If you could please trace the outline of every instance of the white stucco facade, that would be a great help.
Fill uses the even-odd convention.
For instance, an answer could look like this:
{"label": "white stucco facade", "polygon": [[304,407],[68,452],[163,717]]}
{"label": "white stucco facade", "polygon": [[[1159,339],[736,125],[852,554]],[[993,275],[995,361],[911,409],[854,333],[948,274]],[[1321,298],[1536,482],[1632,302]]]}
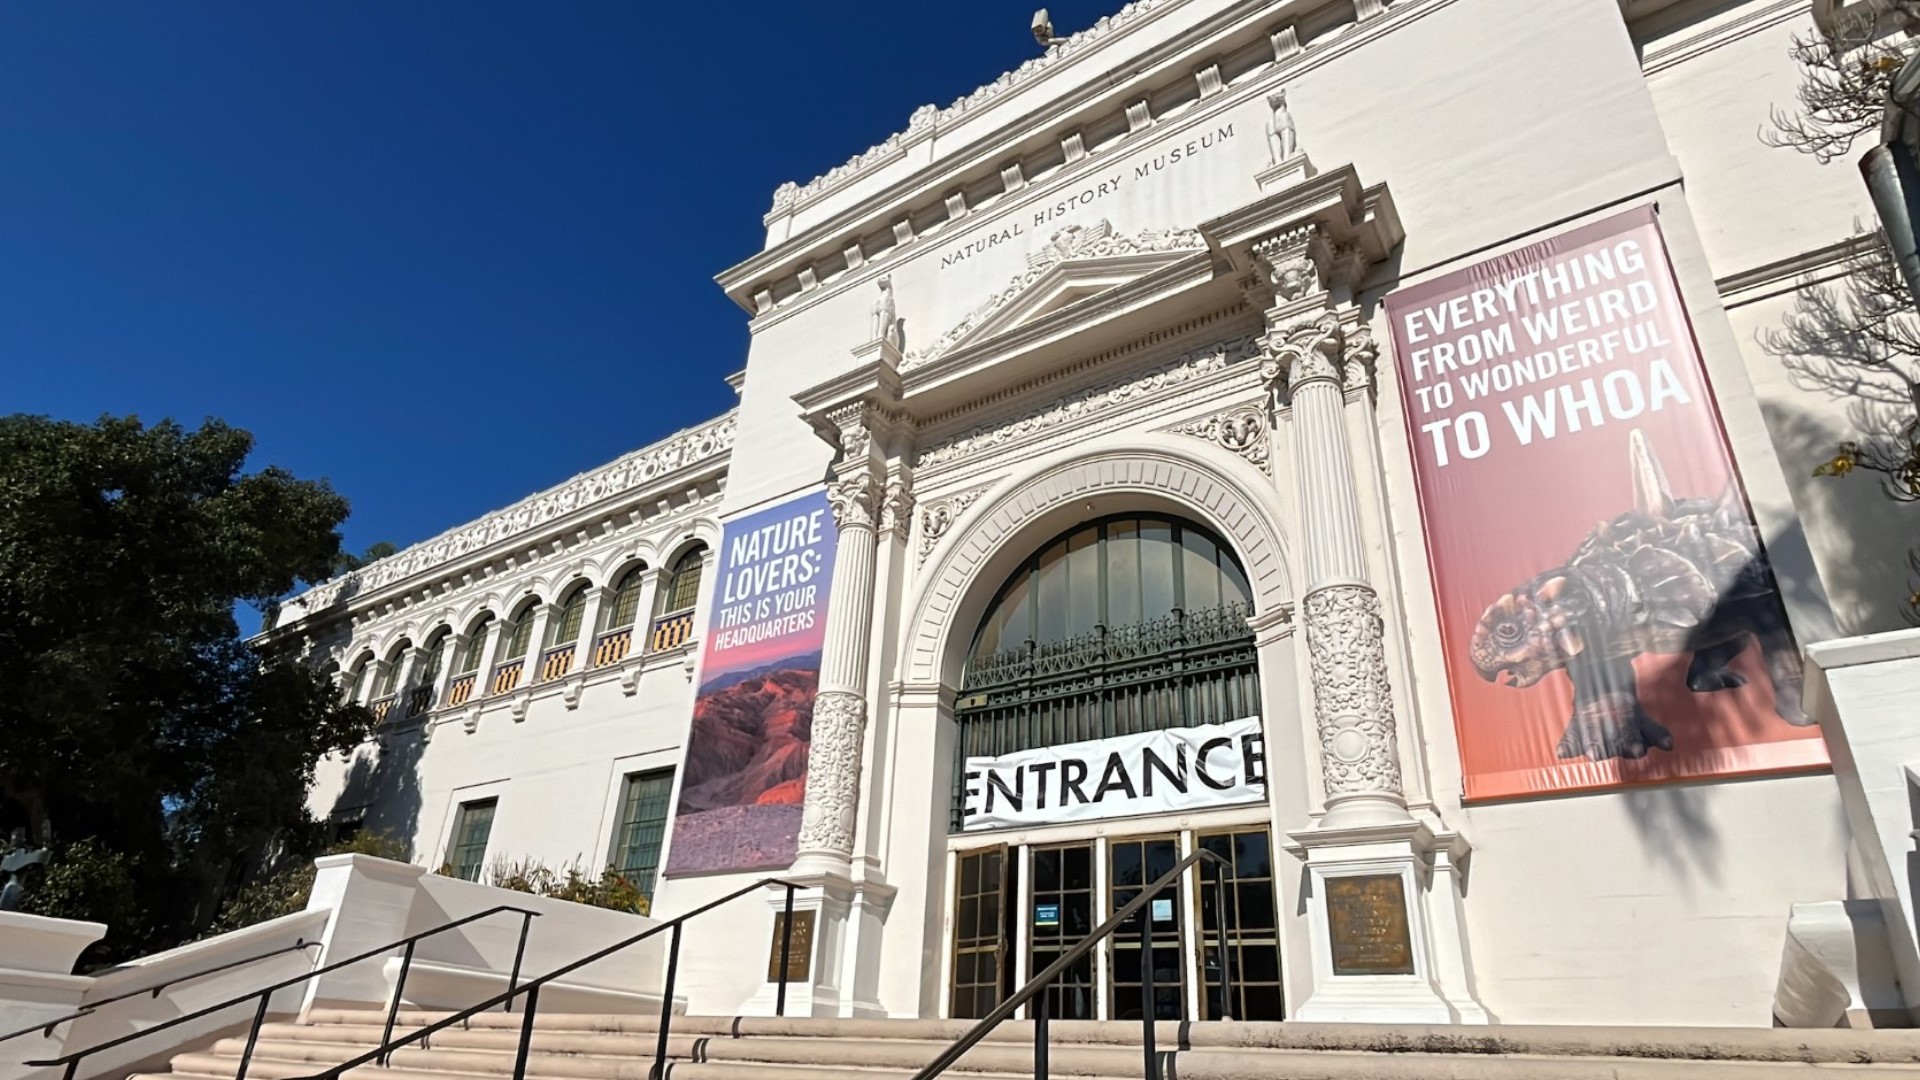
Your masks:
{"label": "white stucco facade", "polygon": [[[820,942],[799,1006],[823,1015],[944,1016],[953,1009],[956,868],[971,852],[1087,845],[1097,862],[1126,837],[1168,837],[1183,854],[1208,832],[1262,829],[1271,840],[1280,993],[1286,1017],[1486,1022],[1768,1025],[1792,905],[1853,899],[1841,788],[1829,772],[1468,803],[1403,408],[1379,302],[1387,294],[1625,209],[1654,205],[1728,438],[1800,644],[1897,627],[1914,511],[1881,499],[1869,480],[1812,480],[1811,469],[1852,433],[1845,401],[1810,390],[1766,343],[1808,275],[1832,266],[1871,209],[1854,170],[1763,145],[1757,133],[1797,84],[1787,45],[1815,25],[1808,0],[1628,2],[1617,0],[1140,0],[950,107],[917,110],[905,131],[817,181],[777,192],[763,251],[719,275],[753,333],[736,411],[293,600],[273,633],[301,637],[347,677],[399,663],[378,740],[323,768],[310,803],[317,814],[394,833],[430,868],[450,862],[460,807],[493,799],[486,857],[605,866],[620,846],[627,777],[682,767],[709,607],[704,595],[684,631],[659,632],[661,580],[693,549],[718,550],[724,522],[831,483],[852,494],[840,537],[862,529],[871,608],[829,612],[828,642],[860,646],[848,706],[858,763],[810,771],[807,810],[852,811],[847,841],[801,859]],[[976,834],[949,830],[961,682],[977,627],[1013,570],[1082,521],[1149,513],[1194,523],[1228,546],[1247,579],[1269,792],[1267,805]],[[1355,984],[1328,968],[1324,881],[1356,867],[1405,881],[1416,961],[1414,973]],[[775,905],[751,899],[691,923],[681,989],[694,1013],[764,1012]],[[453,656],[423,685],[414,656],[444,627],[457,645],[486,613],[506,621],[540,605],[516,681],[503,686],[494,633],[469,695],[452,704]],[[1331,315],[1346,367],[1321,379],[1264,365],[1278,320]],[[1350,267],[1289,300],[1259,281],[1299,229],[1324,239]],[[1313,597],[1330,595],[1348,612],[1377,611],[1377,640],[1347,643],[1357,660],[1312,655]],[[760,872],[660,878],[653,914],[673,917],[751,883]],[[1356,663],[1377,722],[1351,737],[1314,688]],[[627,645],[605,652],[603,608],[635,567],[645,578]],[[1276,146],[1270,95],[1282,89],[1306,165]],[[579,587],[587,598],[580,632],[549,647],[549,624]],[[1097,1010],[1112,1015],[1112,957],[1101,958]],[[1187,960],[1187,1009],[1201,1009],[1198,960]],[[1005,962],[1030,973],[1019,940]],[[1359,360],[1370,333],[1383,359]]]}

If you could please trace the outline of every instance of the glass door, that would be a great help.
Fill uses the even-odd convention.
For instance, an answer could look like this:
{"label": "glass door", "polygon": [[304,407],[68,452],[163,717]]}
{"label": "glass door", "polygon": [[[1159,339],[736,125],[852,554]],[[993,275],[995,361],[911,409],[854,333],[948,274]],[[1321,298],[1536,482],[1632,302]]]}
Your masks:
{"label": "glass door", "polygon": [[1008,963],[1008,935],[1012,922],[1012,899],[1017,893],[1005,845],[958,854],[958,877],[953,926],[953,968],[949,1016],[958,1019],[983,1018],[1011,992],[1011,967]]}
{"label": "glass door", "polygon": [[[1262,828],[1198,835],[1198,847],[1221,856],[1232,865],[1228,871],[1208,860],[1200,860],[1201,883],[1199,892],[1203,1019],[1281,1020],[1283,1007],[1277,913],[1269,831]],[[1222,1009],[1219,938],[1223,903],[1231,996]],[[1224,873],[1224,894],[1219,887]]]}
{"label": "glass door", "polygon": [[[1176,1020],[1185,1019],[1185,943],[1182,923],[1184,880],[1158,893],[1137,916],[1118,928],[1111,939],[1111,1006],[1113,1019],[1140,1019],[1143,1014],[1143,927],[1151,926],[1151,968],[1154,984],[1153,1003],[1155,1019]],[[1136,898],[1144,887],[1169,872],[1179,860],[1178,842],[1174,837],[1117,839],[1109,843],[1109,911],[1117,911]]]}
{"label": "glass door", "polygon": [[[1091,932],[1097,922],[1093,873],[1094,851],[1091,844],[1081,844],[1031,850],[1031,899],[1026,913],[1028,933],[1028,978],[1038,974]],[[1049,1016],[1055,1019],[1097,1019],[1093,956],[1090,952],[1067,970],[1045,991],[1049,997]]]}

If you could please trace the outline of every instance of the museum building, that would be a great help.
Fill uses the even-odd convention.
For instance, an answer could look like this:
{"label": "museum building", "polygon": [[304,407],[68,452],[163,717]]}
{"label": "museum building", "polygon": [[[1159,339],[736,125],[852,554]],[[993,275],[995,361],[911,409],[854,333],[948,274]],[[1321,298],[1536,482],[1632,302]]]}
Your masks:
{"label": "museum building", "polygon": [[[504,859],[619,871],[673,917],[767,876],[799,883],[805,962],[786,1009],[819,1016],[980,1017],[1191,852],[1215,854],[1048,991],[1053,1018],[1296,1019],[1470,1023],[1770,1024],[1794,905],[1855,896],[1841,791],[1801,699],[1803,646],[1898,624],[1904,547],[1875,498],[1819,487],[1810,470],[1849,432],[1845,402],[1806,392],[1767,342],[1803,288],[1842,265],[1871,209],[1855,172],[1766,145],[1758,133],[1798,85],[1789,42],[1855,13],[1826,0],[1136,0],[948,106],[914,109],[902,130],[817,179],[775,191],[763,250],[718,275],[752,331],[734,410],[291,599],[268,635],[299,641],[381,720],[375,740],[321,769],[311,806],[340,833],[390,832],[421,865],[481,881]],[[696,1014],[772,1013],[767,950],[785,898],[776,890],[690,922],[680,985]]]}

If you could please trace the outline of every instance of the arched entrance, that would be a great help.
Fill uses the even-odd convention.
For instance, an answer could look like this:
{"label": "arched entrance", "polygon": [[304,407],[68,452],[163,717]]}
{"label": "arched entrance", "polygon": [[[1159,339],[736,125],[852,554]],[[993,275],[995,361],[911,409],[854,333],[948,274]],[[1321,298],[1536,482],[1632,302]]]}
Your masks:
{"label": "arched entrance", "polygon": [[[948,1015],[983,1017],[1024,977],[1048,965],[1197,846],[1228,859],[1224,912],[1216,905],[1212,864],[1147,909],[1154,948],[1144,949],[1147,925],[1125,926],[1099,953],[1083,960],[1049,991],[1051,1016],[1065,1019],[1138,1018],[1150,1007],[1159,1019],[1281,1019],[1279,909],[1264,788],[1261,688],[1254,630],[1255,589],[1235,548],[1210,526],[1178,513],[1146,511],[1108,514],[1079,522],[1032,548],[1002,580],[974,629],[953,713],[958,728],[948,826],[955,845]],[[1233,763],[1236,785],[1188,776],[1192,732],[1235,723],[1249,735]],[[1116,799],[1117,811],[1076,804],[1072,796],[1115,788],[1130,796],[1154,780],[1208,796],[1190,811]],[[1017,793],[1023,814],[1012,842],[997,842],[1015,827],[999,817],[982,826],[975,810]],[[1232,1000],[1221,1002],[1217,936],[1224,917],[1234,975]],[[1142,969],[1151,955],[1154,1000],[1142,999]],[[1043,812],[1057,779],[1056,819]]]}

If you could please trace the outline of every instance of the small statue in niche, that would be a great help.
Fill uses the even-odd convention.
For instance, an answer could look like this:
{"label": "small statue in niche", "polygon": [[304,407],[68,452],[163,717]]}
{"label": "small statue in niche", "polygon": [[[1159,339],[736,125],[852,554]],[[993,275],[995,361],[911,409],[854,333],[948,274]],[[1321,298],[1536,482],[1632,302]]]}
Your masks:
{"label": "small statue in niche", "polygon": [[1266,134],[1273,164],[1277,165],[1299,155],[1296,126],[1287,103],[1285,90],[1279,90],[1268,96],[1267,101],[1272,111]]}
{"label": "small statue in niche", "polygon": [[869,340],[885,340],[894,345],[896,349],[904,349],[903,321],[897,315],[896,303],[890,276],[885,274],[877,282],[882,295],[873,303],[871,310],[871,332]]}

